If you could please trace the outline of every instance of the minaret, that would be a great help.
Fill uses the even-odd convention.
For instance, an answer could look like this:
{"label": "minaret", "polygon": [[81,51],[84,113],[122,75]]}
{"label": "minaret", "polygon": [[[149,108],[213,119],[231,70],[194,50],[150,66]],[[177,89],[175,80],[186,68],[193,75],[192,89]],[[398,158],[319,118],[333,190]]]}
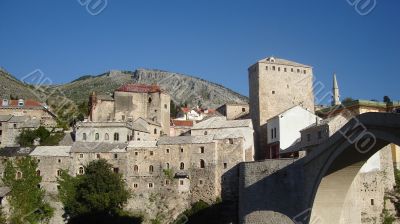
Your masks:
{"label": "minaret", "polygon": [[332,93],[333,93],[332,106],[340,105],[341,104],[340,99],[339,89],[337,81],[336,74],[334,74],[333,77],[333,86]]}

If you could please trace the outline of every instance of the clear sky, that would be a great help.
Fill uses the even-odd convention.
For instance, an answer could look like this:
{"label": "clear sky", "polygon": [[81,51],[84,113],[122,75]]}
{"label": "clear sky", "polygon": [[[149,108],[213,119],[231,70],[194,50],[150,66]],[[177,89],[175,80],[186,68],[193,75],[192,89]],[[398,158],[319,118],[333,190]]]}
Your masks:
{"label": "clear sky", "polygon": [[287,0],[256,0],[252,1],[192,0],[107,0],[107,6],[100,14],[93,16],[76,0],[61,1],[47,0],[28,1],[16,0],[0,0],[0,66],[19,78],[39,68],[55,83],[64,83],[88,74],[96,75],[109,70],[134,70],[138,68],[153,68],[193,75],[224,85],[244,95],[248,95],[248,79],[247,68],[258,60],[271,55],[295,61],[313,66],[316,79],[324,83],[329,91],[332,85],[332,72],[337,73],[342,98],[349,96],[356,98],[382,100],[384,95],[388,95],[394,100],[400,100],[399,82],[400,78],[400,0],[376,0],[377,5],[368,15],[362,16],[345,0],[330,1],[326,0],[291,1]]}

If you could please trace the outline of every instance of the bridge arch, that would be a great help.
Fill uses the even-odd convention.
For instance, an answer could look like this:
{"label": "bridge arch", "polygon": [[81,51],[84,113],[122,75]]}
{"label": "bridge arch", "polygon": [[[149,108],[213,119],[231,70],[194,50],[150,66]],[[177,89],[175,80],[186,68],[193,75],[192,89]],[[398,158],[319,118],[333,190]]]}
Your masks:
{"label": "bridge arch", "polygon": [[341,217],[346,196],[354,179],[365,162],[377,152],[389,144],[393,143],[400,145],[400,114],[372,113],[367,113],[357,116],[348,123],[325,144],[319,146],[308,156],[304,159],[304,171],[308,189],[305,190],[306,204],[311,210],[311,215],[307,223],[338,224]]}

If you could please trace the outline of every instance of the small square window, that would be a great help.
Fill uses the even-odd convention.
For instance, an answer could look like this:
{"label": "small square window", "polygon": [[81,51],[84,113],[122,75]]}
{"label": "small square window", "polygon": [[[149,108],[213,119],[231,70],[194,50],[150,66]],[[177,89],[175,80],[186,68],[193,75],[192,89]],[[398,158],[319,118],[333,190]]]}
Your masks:
{"label": "small square window", "polygon": [[118,154],[114,154],[114,159],[117,159],[118,158]]}
{"label": "small square window", "polygon": [[79,157],[82,158],[84,157],[83,154],[80,154]]}
{"label": "small square window", "polygon": [[222,164],[224,165],[224,169],[228,168],[227,167],[227,163]]}
{"label": "small square window", "polygon": [[58,163],[61,163],[61,159],[58,159]]}
{"label": "small square window", "polygon": [[153,156],[154,154],[154,152],[152,151],[150,151],[150,156]]}
{"label": "small square window", "polygon": [[100,154],[96,154],[96,158],[99,159],[101,158]]}
{"label": "small square window", "polygon": [[199,184],[202,185],[203,184],[203,180],[199,180]]}
{"label": "small square window", "polygon": [[169,153],[170,151],[171,150],[167,148],[166,151],[166,153]]}
{"label": "small square window", "polygon": [[138,152],[135,152],[135,156],[139,155],[138,154]]}
{"label": "small square window", "polygon": [[115,173],[119,173],[119,169],[120,168],[116,167],[114,168],[113,169],[114,174]]}
{"label": "small square window", "polygon": [[275,94],[275,91],[272,91],[272,94]]}

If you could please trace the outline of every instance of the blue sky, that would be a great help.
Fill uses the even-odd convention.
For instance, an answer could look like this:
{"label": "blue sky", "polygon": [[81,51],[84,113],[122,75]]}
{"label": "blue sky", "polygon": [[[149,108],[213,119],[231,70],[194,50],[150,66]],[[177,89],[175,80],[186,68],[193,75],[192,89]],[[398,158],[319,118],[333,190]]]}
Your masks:
{"label": "blue sky", "polygon": [[140,1],[116,0],[107,0],[107,7],[99,14],[93,17],[77,0],[62,1],[40,0],[36,1],[2,0],[0,4],[0,65],[19,78],[39,68],[56,83],[64,83],[88,74],[96,75],[112,69],[131,70],[138,68],[153,68],[193,75],[224,85],[244,95],[248,95],[247,68],[258,60],[271,55],[292,60],[313,66],[316,79],[324,83],[329,91],[331,87],[332,73],[337,72],[342,98],[349,96],[356,98],[382,100],[384,95],[388,95],[394,100],[400,100],[399,84],[400,78],[399,66],[400,52],[400,0],[376,0],[377,4],[370,14],[362,16],[345,0],[332,1],[324,0],[293,1],[285,0],[224,1],[208,0],[146,0]]}

